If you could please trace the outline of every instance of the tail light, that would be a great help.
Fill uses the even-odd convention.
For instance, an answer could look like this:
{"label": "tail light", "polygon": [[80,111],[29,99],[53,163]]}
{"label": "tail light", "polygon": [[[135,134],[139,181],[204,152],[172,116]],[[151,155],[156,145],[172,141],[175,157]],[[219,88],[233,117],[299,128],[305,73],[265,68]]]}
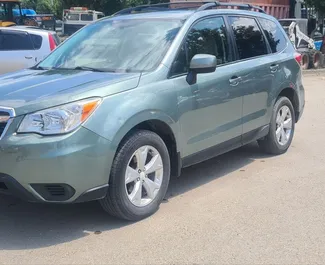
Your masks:
{"label": "tail light", "polygon": [[49,36],[49,40],[50,50],[53,51],[56,47],[57,46],[54,39],[53,35],[50,33],[49,32],[48,38]]}
{"label": "tail light", "polygon": [[300,66],[302,62],[302,55],[299,53],[295,53],[295,59]]}

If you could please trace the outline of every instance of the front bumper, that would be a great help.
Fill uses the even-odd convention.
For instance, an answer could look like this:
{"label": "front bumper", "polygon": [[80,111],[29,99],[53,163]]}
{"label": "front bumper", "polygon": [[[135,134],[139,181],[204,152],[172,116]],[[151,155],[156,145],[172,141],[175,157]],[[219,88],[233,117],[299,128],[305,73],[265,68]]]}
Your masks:
{"label": "front bumper", "polygon": [[10,194],[29,201],[64,203],[78,202],[99,199],[105,196],[107,191],[110,169],[114,155],[110,141],[83,127],[70,134],[58,136],[42,136],[34,134],[28,134],[24,135],[15,133],[15,129],[19,123],[15,118],[6,134],[0,141],[0,193]]}

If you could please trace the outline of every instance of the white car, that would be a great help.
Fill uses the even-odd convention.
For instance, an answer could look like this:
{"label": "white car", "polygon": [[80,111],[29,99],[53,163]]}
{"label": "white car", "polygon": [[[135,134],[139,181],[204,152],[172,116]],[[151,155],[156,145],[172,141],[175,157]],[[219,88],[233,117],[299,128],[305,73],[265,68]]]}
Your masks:
{"label": "white car", "polygon": [[19,70],[32,67],[47,56],[59,45],[60,41],[56,33],[54,32],[27,26],[16,26],[12,27],[0,27],[0,74],[2,74]]}

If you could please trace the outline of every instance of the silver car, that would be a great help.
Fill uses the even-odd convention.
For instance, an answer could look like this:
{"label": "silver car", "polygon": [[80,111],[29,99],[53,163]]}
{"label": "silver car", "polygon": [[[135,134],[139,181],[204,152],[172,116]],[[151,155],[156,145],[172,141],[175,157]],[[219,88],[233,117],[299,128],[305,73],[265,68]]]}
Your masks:
{"label": "silver car", "polygon": [[17,26],[13,27],[0,27],[0,74],[6,73],[31,67],[41,61],[57,47],[60,41],[55,32],[24,26]]}

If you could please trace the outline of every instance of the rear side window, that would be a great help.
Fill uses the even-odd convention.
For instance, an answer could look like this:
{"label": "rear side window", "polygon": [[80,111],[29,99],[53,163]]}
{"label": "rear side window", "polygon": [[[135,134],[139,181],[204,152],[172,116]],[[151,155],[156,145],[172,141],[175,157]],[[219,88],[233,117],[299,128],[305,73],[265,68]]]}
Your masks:
{"label": "rear side window", "polygon": [[287,41],[284,35],[276,23],[267,19],[260,18],[259,20],[263,30],[271,48],[272,52],[275,53],[282,51],[286,48],[287,44]]}
{"label": "rear side window", "polygon": [[17,32],[11,31],[13,32],[0,32],[0,50],[5,50],[9,51],[16,50],[32,50],[34,49],[32,41],[29,35],[29,34],[22,32]]}
{"label": "rear side window", "polygon": [[33,34],[30,34],[30,36],[34,46],[35,47],[33,48],[37,50],[41,48],[43,39],[41,36]]}
{"label": "rear side window", "polygon": [[93,19],[93,15],[91,14],[81,14],[81,20],[84,21],[92,21]]}
{"label": "rear side window", "polygon": [[238,17],[230,17],[230,23],[232,27],[238,51],[239,59],[246,59],[264,55],[268,53],[266,43],[263,35],[257,23],[254,18]]}

